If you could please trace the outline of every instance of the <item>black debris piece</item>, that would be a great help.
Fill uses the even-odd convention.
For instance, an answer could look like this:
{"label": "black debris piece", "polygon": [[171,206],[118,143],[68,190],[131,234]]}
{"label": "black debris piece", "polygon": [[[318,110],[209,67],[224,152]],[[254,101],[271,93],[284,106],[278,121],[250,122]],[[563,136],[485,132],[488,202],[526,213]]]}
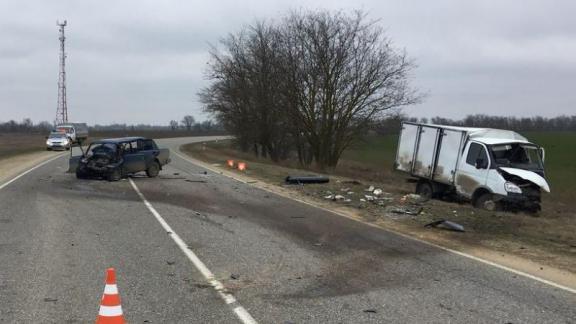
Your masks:
{"label": "black debris piece", "polygon": [[395,213],[401,214],[416,215],[420,214],[423,208],[424,207],[416,206],[407,206],[405,207],[396,207],[391,209],[390,212]]}
{"label": "black debris piece", "polygon": [[231,279],[235,280],[239,279],[240,275],[236,274],[231,274],[230,277]]}
{"label": "black debris piece", "polygon": [[285,182],[289,184],[304,184],[323,183],[327,183],[329,182],[329,178],[325,176],[316,176],[311,175],[307,176],[288,176],[285,178]]}
{"label": "black debris piece", "polygon": [[207,183],[207,181],[205,180],[195,180],[187,179],[184,181],[194,183]]}
{"label": "black debris piece", "polygon": [[366,309],[362,311],[365,313],[376,313],[378,312],[374,309]]}
{"label": "black debris piece", "polygon": [[432,227],[444,229],[454,231],[461,232],[465,232],[465,230],[463,226],[457,223],[451,221],[443,220],[438,220],[424,225],[424,227]]}

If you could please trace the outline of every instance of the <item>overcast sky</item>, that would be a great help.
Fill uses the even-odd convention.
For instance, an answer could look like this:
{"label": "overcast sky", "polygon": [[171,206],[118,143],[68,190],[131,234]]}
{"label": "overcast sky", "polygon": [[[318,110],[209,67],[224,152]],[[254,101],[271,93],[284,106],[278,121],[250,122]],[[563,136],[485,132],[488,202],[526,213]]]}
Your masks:
{"label": "overcast sky", "polygon": [[207,119],[195,94],[208,83],[204,78],[208,48],[228,33],[236,31],[258,19],[280,17],[291,9],[365,10],[371,19],[378,19],[398,48],[404,48],[418,65],[412,76],[414,85],[429,95],[422,104],[404,109],[407,114],[419,117],[441,116],[455,118],[477,113],[517,116],[576,114],[576,1],[527,1],[398,0],[314,1],[291,0],[229,1],[23,1],[1,0],[0,8],[0,121],[29,117],[36,121],[54,121],[57,98],[58,58],[58,28],[55,20],[67,19],[66,35],[68,108],[71,121],[84,121],[90,124],[111,122],[165,124],[186,114],[192,114],[199,120]]}

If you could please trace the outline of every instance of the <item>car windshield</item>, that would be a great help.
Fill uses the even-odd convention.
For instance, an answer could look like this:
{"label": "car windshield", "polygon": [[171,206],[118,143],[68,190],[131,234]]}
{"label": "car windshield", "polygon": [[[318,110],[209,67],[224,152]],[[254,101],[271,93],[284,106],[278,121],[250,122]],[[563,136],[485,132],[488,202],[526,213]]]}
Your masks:
{"label": "car windshield", "polygon": [[66,136],[66,134],[57,133],[55,134],[51,134],[50,133],[49,138],[55,138],[59,139],[67,137]]}
{"label": "car windshield", "polygon": [[116,152],[116,146],[115,144],[107,143],[102,143],[98,144],[92,144],[89,149],[89,155],[91,155],[101,153],[105,153],[112,154]]}
{"label": "car windshield", "polygon": [[543,165],[538,147],[534,145],[515,143],[506,144],[492,145],[490,148],[493,156],[494,156],[496,165],[500,167],[510,167],[529,170],[543,170]]}

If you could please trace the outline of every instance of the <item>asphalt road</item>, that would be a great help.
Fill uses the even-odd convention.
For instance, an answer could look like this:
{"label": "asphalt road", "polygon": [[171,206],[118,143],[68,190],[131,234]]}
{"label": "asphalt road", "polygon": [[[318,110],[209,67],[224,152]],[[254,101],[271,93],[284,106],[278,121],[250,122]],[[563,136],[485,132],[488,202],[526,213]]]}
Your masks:
{"label": "asphalt road", "polygon": [[[66,172],[67,160],[63,157],[39,167],[0,190],[0,323],[82,323],[95,321],[104,285],[105,268],[115,267],[125,318],[132,323],[237,323],[247,319],[234,312],[243,309],[259,323],[576,323],[576,295],[566,291],[308,206],[275,195],[211,172],[173,155],[173,161],[154,179],[138,176],[118,182],[79,180]],[[173,148],[184,142],[200,139],[172,139],[158,142]],[[218,281],[206,280],[206,270]],[[224,285],[224,289],[214,290],[215,283]],[[144,202],[135,187],[148,202]]]}

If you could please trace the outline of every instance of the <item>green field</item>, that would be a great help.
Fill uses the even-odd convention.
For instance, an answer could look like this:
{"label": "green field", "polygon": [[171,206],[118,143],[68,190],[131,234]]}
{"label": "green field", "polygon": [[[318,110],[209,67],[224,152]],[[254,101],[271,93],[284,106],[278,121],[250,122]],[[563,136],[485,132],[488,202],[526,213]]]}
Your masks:
{"label": "green field", "polygon": [[[568,202],[573,202],[576,197],[576,132],[529,132],[523,134],[531,141],[545,148],[546,152],[546,157],[545,161],[546,169],[546,177],[550,185],[552,193],[549,197],[553,200],[560,200]],[[386,136],[369,136],[356,143],[343,154],[343,159],[362,163],[374,167],[388,169],[392,167],[395,157],[398,135],[388,135]]]}

